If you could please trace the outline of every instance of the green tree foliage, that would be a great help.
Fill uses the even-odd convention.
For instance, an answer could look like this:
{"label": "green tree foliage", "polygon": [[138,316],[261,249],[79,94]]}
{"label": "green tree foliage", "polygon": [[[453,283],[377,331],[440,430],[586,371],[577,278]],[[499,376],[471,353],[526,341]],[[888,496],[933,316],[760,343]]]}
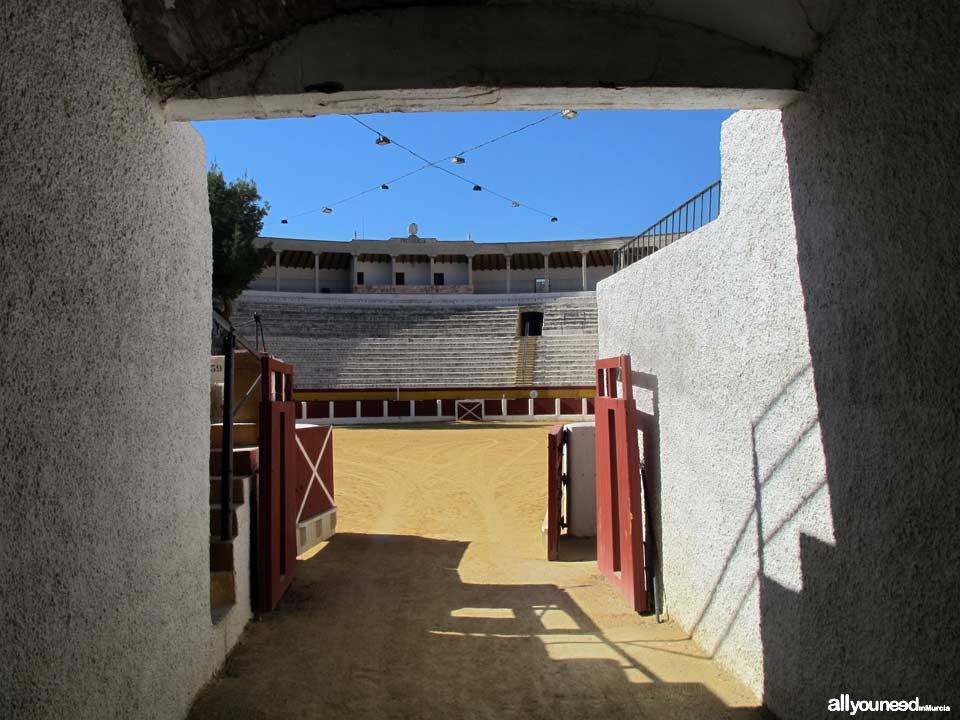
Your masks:
{"label": "green tree foliage", "polygon": [[210,212],[212,225],[213,275],[213,306],[229,317],[232,303],[249,284],[270,263],[273,253],[272,247],[257,248],[254,243],[263,226],[263,219],[269,211],[269,203],[262,202],[255,181],[245,177],[226,183],[222,170],[214,163],[208,171],[208,188]]}

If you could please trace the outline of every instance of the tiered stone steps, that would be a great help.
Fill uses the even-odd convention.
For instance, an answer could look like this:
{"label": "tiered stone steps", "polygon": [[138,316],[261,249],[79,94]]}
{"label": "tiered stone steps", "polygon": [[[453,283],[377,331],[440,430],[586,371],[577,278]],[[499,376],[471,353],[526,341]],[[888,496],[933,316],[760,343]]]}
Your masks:
{"label": "tiered stone steps", "polygon": [[[595,298],[591,295],[516,299],[515,304],[493,305],[489,299],[473,301],[461,299],[362,298],[362,302],[349,296],[297,299],[244,296],[237,303],[232,317],[241,326],[259,312],[270,352],[294,365],[297,388],[353,389],[408,387],[494,387],[592,384],[597,348],[597,318]],[[538,309],[544,313],[543,338],[517,338],[520,310]]]}

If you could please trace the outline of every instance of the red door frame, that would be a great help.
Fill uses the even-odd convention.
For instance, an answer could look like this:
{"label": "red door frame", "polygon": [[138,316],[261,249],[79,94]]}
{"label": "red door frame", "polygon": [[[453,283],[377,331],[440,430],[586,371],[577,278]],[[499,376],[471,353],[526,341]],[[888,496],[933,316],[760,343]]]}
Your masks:
{"label": "red door frame", "polygon": [[264,357],[262,363],[260,419],[260,474],[257,498],[256,609],[261,612],[270,611],[276,607],[293,578],[296,566],[297,464],[297,450],[295,442],[296,404],[292,399],[293,389],[293,367],[272,357]]}
{"label": "red door frame", "polygon": [[601,359],[596,362],[596,396],[595,400],[597,511],[597,545],[598,565],[610,583],[614,585],[636,611],[645,613],[649,608],[647,578],[644,562],[643,507],[639,466],[636,409],[632,394],[631,358],[624,356]]}

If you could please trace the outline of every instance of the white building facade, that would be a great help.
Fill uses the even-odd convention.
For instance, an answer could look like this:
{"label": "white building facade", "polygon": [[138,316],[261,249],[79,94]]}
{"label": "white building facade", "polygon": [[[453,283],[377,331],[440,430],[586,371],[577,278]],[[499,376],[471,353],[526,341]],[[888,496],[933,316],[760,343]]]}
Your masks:
{"label": "white building facade", "polygon": [[350,241],[305,240],[262,237],[257,240],[260,247],[269,246],[274,252],[273,261],[250,286],[250,290],[309,293],[421,293],[476,294],[594,291],[599,281],[613,274],[613,252],[629,239],[625,237],[563,241],[508,243],[478,243],[471,241],[444,241],[412,235],[384,240],[355,239]]}

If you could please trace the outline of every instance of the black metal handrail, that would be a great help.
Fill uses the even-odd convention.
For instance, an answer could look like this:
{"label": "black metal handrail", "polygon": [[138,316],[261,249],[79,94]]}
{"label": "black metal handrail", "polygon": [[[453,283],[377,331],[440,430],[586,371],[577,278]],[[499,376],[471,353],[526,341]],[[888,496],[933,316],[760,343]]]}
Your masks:
{"label": "black metal handrail", "polygon": [[[256,357],[261,358],[265,355],[247,340],[238,333],[230,321],[217,312],[213,310],[213,321],[220,328],[223,342],[224,371],[222,441],[221,448],[220,503],[220,540],[228,543],[232,538],[233,492],[233,457],[234,453],[233,426],[235,411],[233,407],[234,363],[235,348],[238,344]],[[249,390],[237,408],[251,395]],[[258,322],[258,337],[260,331]]]}
{"label": "black metal handrail", "polygon": [[687,234],[696,230],[717,218],[720,211],[721,181],[719,180],[685,202],[630,240],[614,252],[614,271],[617,272],[663,248]]}

